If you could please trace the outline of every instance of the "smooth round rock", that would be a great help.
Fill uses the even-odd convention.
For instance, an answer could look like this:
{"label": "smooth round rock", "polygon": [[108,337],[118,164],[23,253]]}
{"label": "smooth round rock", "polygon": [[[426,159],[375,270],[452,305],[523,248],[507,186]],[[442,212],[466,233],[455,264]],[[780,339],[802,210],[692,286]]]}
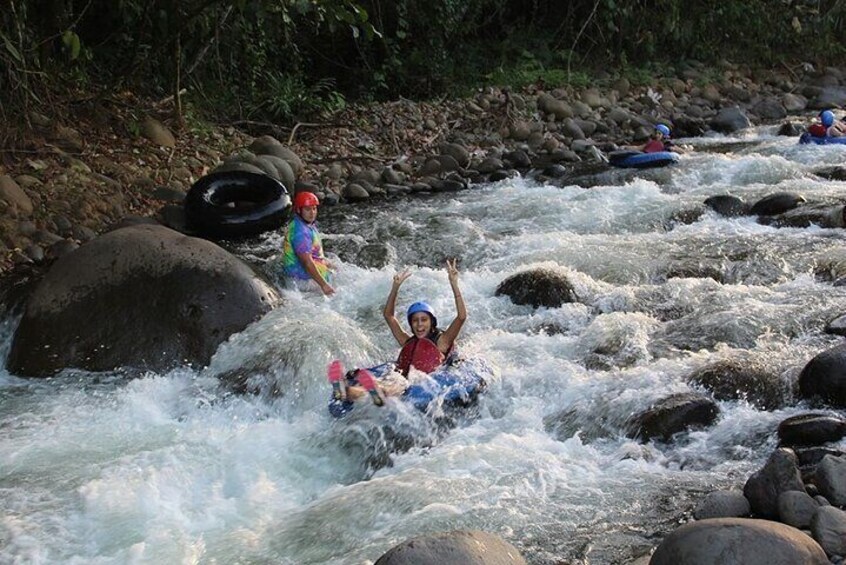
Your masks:
{"label": "smooth round rock", "polygon": [[410,539],[395,546],[377,560],[375,565],[524,565],[526,561],[514,546],[495,535],[480,531],[454,531],[427,535]]}
{"label": "smooth round rock", "polygon": [[653,554],[649,565],[830,565],[825,553],[816,541],[799,530],[777,522],[742,518],[716,518],[689,523],[677,529],[665,538]]}

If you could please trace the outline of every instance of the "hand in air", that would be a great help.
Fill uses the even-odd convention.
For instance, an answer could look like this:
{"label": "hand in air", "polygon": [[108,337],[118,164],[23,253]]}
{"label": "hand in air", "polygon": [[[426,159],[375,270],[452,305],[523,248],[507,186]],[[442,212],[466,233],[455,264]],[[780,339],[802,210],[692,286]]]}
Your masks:
{"label": "hand in air", "polygon": [[394,275],[393,279],[393,283],[394,287],[399,288],[400,285],[411,276],[411,272],[406,269]]}
{"label": "hand in air", "polygon": [[457,258],[454,258],[451,263],[448,258],[446,263],[447,265],[448,278],[451,284],[457,282],[458,278],[459,272],[457,268]]}

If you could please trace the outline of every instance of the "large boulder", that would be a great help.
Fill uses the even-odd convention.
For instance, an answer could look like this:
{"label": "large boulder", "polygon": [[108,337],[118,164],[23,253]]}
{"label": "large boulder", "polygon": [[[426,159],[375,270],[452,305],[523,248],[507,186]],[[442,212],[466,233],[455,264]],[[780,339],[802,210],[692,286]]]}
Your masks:
{"label": "large boulder", "polygon": [[821,445],[828,442],[836,442],[846,435],[846,419],[840,416],[823,414],[807,413],[791,417],[784,420],[778,425],[778,435],[781,445],[788,446],[810,446]]}
{"label": "large boulder", "polygon": [[802,397],[807,398],[818,397],[838,407],[846,407],[846,344],[842,344],[822,352],[809,361],[803,369],[799,377],[799,390]]}
{"label": "large boulder", "polygon": [[723,108],[711,121],[710,125],[714,130],[725,133],[731,133],[751,126],[751,122],[743,110],[736,106],[733,107]]}
{"label": "large boulder", "polygon": [[575,302],[576,298],[572,285],[565,275],[549,269],[534,269],[518,273],[504,280],[496,289],[495,295],[507,295],[515,304],[524,305],[530,305],[536,308],[541,306],[553,308],[558,307],[565,303]]}
{"label": "large boulder", "polygon": [[689,523],[677,529],[665,538],[653,554],[650,565],[678,565],[682,564],[699,565],[829,565],[823,549],[810,537],[797,529],[777,522],[740,518],[717,518]]}
{"label": "large boulder", "polygon": [[654,438],[669,441],[674,434],[693,428],[699,428],[711,425],[716,419],[719,413],[719,409],[713,401],[703,395],[695,393],[679,393],[660,400],[644,411],[631,418],[627,426],[627,436],[647,441]]}
{"label": "large boulder", "polygon": [[278,295],[245,264],[216,245],[204,240],[185,236],[162,226],[136,225],[109,232],[59,259],[29,297],[22,320],[14,336],[8,360],[8,370],[19,375],[39,377],[49,376],[67,367],[98,371],[129,367],[158,371],[188,363],[206,365],[219,344],[269,311],[278,300]]}
{"label": "large boulder", "polygon": [[773,410],[785,406],[790,399],[790,390],[788,385],[781,380],[780,376],[758,363],[736,359],[724,359],[701,368],[688,377],[688,382],[693,385],[702,387],[711,392],[716,399],[724,401],[743,400],[764,410]]}
{"label": "large boulder", "polygon": [[743,492],[745,497],[749,500],[753,513],[759,517],[777,519],[779,515],[777,501],[781,493],[792,490],[803,491],[804,487],[798,467],[798,459],[792,450],[784,448],[778,448],[770,457],[764,467],[749,478],[744,486]]}
{"label": "large boulder", "polygon": [[442,565],[451,564],[474,565],[525,565],[526,561],[513,545],[490,533],[479,531],[453,531],[420,536],[401,543],[391,549],[377,560],[375,565]]}

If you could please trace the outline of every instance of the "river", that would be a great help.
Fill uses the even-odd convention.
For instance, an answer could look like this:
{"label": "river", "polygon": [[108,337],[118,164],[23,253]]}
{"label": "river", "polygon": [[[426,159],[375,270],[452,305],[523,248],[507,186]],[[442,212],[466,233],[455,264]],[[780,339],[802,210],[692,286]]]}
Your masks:
{"label": "river", "polygon": [[[777,423],[806,409],[798,402],[769,413],[742,401],[720,401],[720,419],[709,429],[679,435],[674,442],[641,444],[623,434],[627,418],[670,394],[692,390],[685,377],[695,370],[720,359],[749,356],[781,375],[787,387],[811,356],[839,340],[822,332],[826,321],[846,311],[846,289],[816,276],[821,260],[844,247],[846,233],[841,229],[768,227],[750,217],[726,218],[709,211],[690,224],[674,220],[712,195],[730,192],[751,202],[776,191],[795,191],[812,200],[845,198],[846,184],[814,177],[812,169],[846,161],[846,146],[798,146],[795,139],[774,136],[772,128],[754,128],[734,137],[684,139],[697,149],[671,168],[607,173],[594,188],[558,187],[519,177],[450,194],[425,195],[371,205],[320,209],[327,246],[340,254],[334,298],[284,289],[286,304],[222,345],[208,368],[185,367],[140,378],[69,371],[47,380],[24,380],[0,371],[0,563],[190,563],[369,564],[396,543],[425,532],[481,528],[517,545],[530,563],[625,564],[644,554],[690,514],[698,499],[713,489],[741,486],[774,450]],[[401,407],[365,407],[349,418],[334,421],[325,410],[330,390],[324,376],[328,360],[338,357],[350,365],[392,359],[398,350],[380,314],[394,273],[409,266],[413,274],[400,291],[398,309],[425,297],[445,323],[455,311],[443,261],[457,256],[469,317],[459,342],[463,354],[486,358],[497,370],[474,415],[448,431]],[[558,268],[572,280],[579,301],[549,310],[516,305],[494,292],[501,281],[524,268]],[[241,256],[263,266],[282,241],[276,233],[234,249]],[[384,268],[366,268],[353,259],[364,243],[377,244],[390,260]],[[259,394],[233,394],[217,376],[235,370],[248,374]],[[5,319],[0,327],[4,360],[16,321]]]}

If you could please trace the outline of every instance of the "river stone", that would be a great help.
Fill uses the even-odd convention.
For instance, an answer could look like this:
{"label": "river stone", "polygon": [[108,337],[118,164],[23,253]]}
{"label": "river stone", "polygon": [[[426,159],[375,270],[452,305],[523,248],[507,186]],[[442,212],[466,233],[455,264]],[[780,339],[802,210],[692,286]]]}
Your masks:
{"label": "river stone", "polygon": [[674,116],[673,125],[673,136],[677,138],[682,137],[694,137],[703,135],[707,130],[707,125],[703,119],[685,115]]}
{"label": "river stone", "polygon": [[94,371],[105,371],[124,366],[159,371],[188,363],[206,365],[220,343],[269,311],[278,299],[276,293],[245,264],[213,243],[200,239],[188,237],[161,226],[138,225],[109,232],[59,259],[53,266],[28,300],[24,315],[14,336],[8,359],[8,370],[17,375],[41,377],[49,376],[69,366]]}
{"label": "river stone", "polygon": [[846,506],[846,457],[830,455],[825,455],[817,467],[815,477],[815,481],[820,493],[834,505],[839,506]]}
{"label": "river stone", "polygon": [[257,138],[249,147],[250,151],[257,155],[272,155],[282,159],[289,163],[296,178],[299,177],[304,169],[304,164],[300,157],[295,153],[273,137],[268,135]]}
{"label": "river stone", "polygon": [[749,207],[741,198],[731,195],[717,195],[707,198],[704,202],[704,204],[715,211],[722,216],[731,217],[736,217],[745,215],[749,213]]}
{"label": "river stone", "polygon": [[802,414],[785,419],[778,425],[778,435],[781,445],[788,446],[812,446],[837,441],[846,435],[846,419],[841,417],[822,414]]}
{"label": "river stone", "polygon": [[815,500],[806,491],[785,491],[779,495],[777,503],[780,521],[796,528],[806,528],[810,525],[812,517],[819,507]]}
{"label": "river stone", "polygon": [[451,156],[457,162],[460,167],[467,167],[470,162],[470,153],[467,148],[460,144],[456,143],[442,143],[440,146],[440,153]]}
{"label": "river stone", "polygon": [[742,109],[737,106],[723,108],[711,121],[711,126],[714,130],[725,133],[731,133],[751,126],[751,122]]}
{"label": "river stone", "polygon": [[778,98],[768,97],[763,99],[753,107],[753,111],[759,118],[770,120],[778,120],[787,116],[787,112],[781,101]]}
{"label": "river stone", "polygon": [[793,137],[797,137],[801,135],[804,129],[801,125],[791,121],[787,121],[780,126],[777,135],[780,136]]}
{"label": "river stone", "polygon": [[835,335],[846,336],[846,314],[841,314],[827,323],[824,332]]}
{"label": "river stone", "polygon": [[531,160],[526,152],[520,149],[508,152],[503,155],[503,161],[508,164],[517,169],[529,169],[532,165]]}
{"label": "river stone", "polygon": [[795,193],[789,192],[779,192],[767,196],[756,202],[749,211],[754,215],[765,215],[770,216],[780,214],[794,208],[807,201],[804,196]]}
{"label": "river stone", "polygon": [[343,197],[350,202],[357,202],[367,200],[370,196],[367,190],[359,184],[355,183],[351,183],[346,185],[343,191]]}
{"label": "river stone", "polygon": [[772,454],[763,468],[755,473],[747,480],[743,490],[744,496],[749,500],[753,513],[761,518],[778,519],[778,514],[777,500],[780,493],[792,490],[805,490],[797,464],[797,457],[791,449],[779,448]]}
{"label": "river stone", "polygon": [[718,518],[745,517],[749,515],[751,511],[749,502],[741,492],[734,490],[729,491],[715,491],[710,493],[698,504],[694,510],[694,517],[699,520]]}
{"label": "river stone", "polygon": [[652,439],[658,439],[669,442],[674,434],[694,428],[707,427],[715,421],[719,413],[719,409],[713,401],[703,395],[696,393],[679,393],[660,400],[644,411],[631,418],[627,425],[627,436],[645,441]]}
{"label": "river stone", "polygon": [[235,171],[241,171],[264,175],[268,174],[262,169],[257,166],[239,161],[228,161],[213,169],[212,173]]}
{"label": "river stone", "polygon": [[147,117],[141,124],[140,129],[142,135],[154,143],[159,146],[171,148],[175,147],[176,141],[173,135],[167,127],[157,120],[151,117]]}
{"label": "river stone", "polygon": [[692,373],[687,379],[690,384],[702,387],[711,392],[716,400],[744,400],[755,406],[767,410],[772,410],[785,406],[790,399],[789,391],[778,375],[752,363],[745,363],[735,359],[726,359],[706,366]]}
{"label": "river stone", "polygon": [[541,307],[556,308],[565,303],[570,303],[576,301],[576,296],[572,285],[565,275],[549,269],[533,269],[512,275],[499,284],[495,292],[496,296],[505,295],[509,297],[513,303],[521,305],[530,305],[536,308]]}
{"label": "river stone", "polygon": [[846,105],[846,88],[842,87],[825,87],[820,90],[809,104],[808,108],[816,110],[820,110],[841,107]]}
{"label": "river stone", "polygon": [[7,175],[0,175],[0,198],[4,200],[8,203],[16,206],[19,212],[28,217],[33,213],[34,209],[32,201],[11,176]]}
{"label": "river stone", "polygon": [[430,534],[410,539],[393,547],[376,561],[375,565],[445,565],[449,564],[474,565],[525,565],[526,561],[514,546],[493,534],[480,531],[459,531]]}
{"label": "river stone", "polygon": [[846,555],[846,512],[832,506],[821,506],[814,515],[811,521],[810,528],[813,536],[828,555],[838,555],[842,557]]}
{"label": "river stone", "polygon": [[495,157],[486,157],[476,168],[481,174],[489,174],[501,169],[505,168],[504,163],[499,159]]}
{"label": "river stone", "polygon": [[296,185],[296,173],[289,162],[275,155],[260,154],[256,156],[261,162],[271,164],[277,173],[273,176],[283,184],[290,194]]}
{"label": "river stone", "polygon": [[440,164],[440,173],[446,173],[458,171],[460,168],[458,161],[450,155],[446,154],[442,154],[435,157],[435,158]]}
{"label": "river stone", "polygon": [[698,521],[686,524],[675,530],[661,542],[652,557],[649,565],[830,565],[824,551],[813,539],[795,528],[776,522],[743,518],[719,518]]}
{"label": "river stone", "polygon": [[841,344],[820,353],[810,360],[803,369],[799,377],[799,390],[802,397],[807,398],[820,397],[825,401],[841,408],[846,407],[846,344]]}

